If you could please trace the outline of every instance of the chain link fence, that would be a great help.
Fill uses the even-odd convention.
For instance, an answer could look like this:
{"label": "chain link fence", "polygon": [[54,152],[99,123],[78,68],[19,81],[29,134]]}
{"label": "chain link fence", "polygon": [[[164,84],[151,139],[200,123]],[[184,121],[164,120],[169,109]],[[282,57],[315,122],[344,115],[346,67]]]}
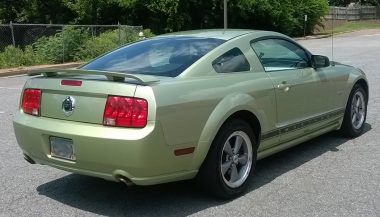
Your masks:
{"label": "chain link fence", "polygon": [[70,25],[48,24],[25,24],[12,23],[8,24],[0,24],[0,68],[3,68],[21,65],[63,63],[77,61],[86,61],[124,44],[138,40],[141,36],[141,32],[145,32],[141,26],[115,25]]}
{"label": "chain link fence", "polygon": [[136,34],[136,36],[143,30],[142,26],[115,25],[72,25],[50,24],[24,24],[12,23],[8,24],[0,24],[0,52],[7,46],[11,45],[23,48],[28,45],[33,45],[39,38],[53,36],[61,31],[65,28],[70,27],[68,28],[80,29],[88,34],[89,37],[98,37],[102,33],[110,31],[119,31],[119,44],[121,45],[128,42],[128,34]]}

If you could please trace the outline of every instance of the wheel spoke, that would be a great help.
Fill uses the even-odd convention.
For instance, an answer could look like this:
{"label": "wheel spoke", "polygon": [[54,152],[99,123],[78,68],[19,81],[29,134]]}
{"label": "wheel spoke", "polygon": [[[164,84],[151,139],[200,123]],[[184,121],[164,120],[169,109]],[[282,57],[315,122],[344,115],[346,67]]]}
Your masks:
{"label": "wheel spoke", "polygon": [[361,101],[361,97],[357,96],[356,103],[356,107],[357,109],[360,105]]}
{"label": "wheel spoke", "polygon": [[352,100],[352,108],[355,109],[356,105],[356,95]]}
{"label": "wheel spoke", "polygon": [[365,106],[363,101],[361,101],[359,107],[358,108],[358,112],[361,114],[363,114],[365,109],[364,110]]}
{"label": "wheel spoke", "polygon": [[236,136],[236,138],[234,148],[233,153],[236,153],[234,154],[238,153],[241,147],[243,141],[242,137],[238,136]]}
{"label": "wheel spoke", "polygon": [[224,176],[228,170],[231,166],[232,165],[232,161],[228,161],[224,163],[223,163],[221,167],[221,169]]}
{"label": "wheel spoke", "polygon": [[238,180],[239,178],[238,172],[237,168],[235,164],[232,164],[231,171],[231,175],[230,182],[234,182]]}
{"label": "wheel spoke", "polygon": [[352,119],[352,123],[355,125],[356,120],[357,116],[356,112],[355,114],[354,112]]}
{"label": "wheel spoke", "polygon": [[238,160],[239,164],[244,165],[246,165],[248,161],[248,157],[247,154],[245,154],[240,156],[239,156]]}
{"label": "wheel spoke", "polygon": [[225,147],[223,151],[229,155],[230,156],[234,155],[233,154],[232,148],[230,143],[228,140],[225,145]]}

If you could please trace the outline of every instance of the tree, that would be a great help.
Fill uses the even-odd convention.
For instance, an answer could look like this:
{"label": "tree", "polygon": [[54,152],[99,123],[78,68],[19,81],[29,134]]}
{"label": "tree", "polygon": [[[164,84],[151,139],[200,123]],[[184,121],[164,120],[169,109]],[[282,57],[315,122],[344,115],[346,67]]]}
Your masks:
{"label": "tree", "polygon": [[[207,28],[223,28],[223,0],[109,0],[20,0],[16,1],[12,0],[0,0],[0,21],[5,22],[13,21],[20,22],[31,22],[29,23],[44,22],[82,24],[115,24],[119,21],[124,24],[135,25],[141,25],[152,30],[156,33],[160,33],[192,29]],[[275,30],[291,35],[299,35],[303,34],[304,22],[304,15],[308,15],[307,32],[311,32],[328,10],[328,0],[229,0],[228,6],[229,10],[229,28],[238,28]],[[337,5],[342,0],[330,0],[330,2],[336,2]],[[366,0],[366,2],[373,1],[380,1],[380,0]]]}
{"label": "tree", "polygon": [[15,22],[38,23],[51,23],[49,22],[58,23],[66,23],[72,19],[73,15],[70,10],[66,7],[61,0],[51,0],[47,1],[43,0],[16,0],[18,1],[10,0],[0,0],[0,21],[3,23],[8,23],[11,21]]}
{"label": "tree", "polygon": [[[304,15],[308,15],[307,33],[313,32],[314,26],[320,24],[322,18],[328,11],[328,4],[326,0],[239,0],[230,0],[230,27],[241,28],[252,28],[278,31],[290,35],[302,35],[304,26]],[[233,16],[238,13],[241,16]]]}
{"label": "tree", "polygon": [[20,16],[18,22],[35,23],[66,23],[70,21],[74,15],[63,3],[62,0],[48,0],[50,1],[42,0],[26,0]]}
{"label": "tree", "polygon": [[189,9],[189,5],[188,1],[182,0],[121,0],[117,0],[120,6],[125,8],[129,13],[129,14],[133,14],[135,18],[130,18],[133,20],[137,20],[141,22],[140,24],[146,26],[155,30],[159,32],[168,32],[177,31],[183,29],[186,23],[191,22],[191,12],[187,10]]}
{"label": "tree", "polygon": [[116,24],[120,20],[121,14],[121,9],[118,4],[116,0],[63,0],[64,5],[72,11],[76,15],[72,22],[78,24]]}
{"label": "tree", "polygon": [[11,21],[15,21],[15,17],[16,19],[20,14],[20,8],[22,8],[25,3],[25,1],[23,0],[16,1],[12,0],[0,0],[0,22],[3,23],[8,23]]}

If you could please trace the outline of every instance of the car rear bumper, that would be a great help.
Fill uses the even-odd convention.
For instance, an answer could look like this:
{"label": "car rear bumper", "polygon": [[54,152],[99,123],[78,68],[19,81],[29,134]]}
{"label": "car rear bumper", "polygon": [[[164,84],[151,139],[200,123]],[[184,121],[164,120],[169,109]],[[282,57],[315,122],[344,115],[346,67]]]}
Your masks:
{"label": "car rear bumper", "polygon": [[[166,143],[162,128],[158,122],[148,122],[148,125],[142,129],[132,129],[111,127],[107,127],[100,125],[61,120],[41,117],[36,117],[19,112],[16,115],[13,122],[15,134],[19,145],[25,154],[37,163],[44,164],[60,169],[80,174],[103,178],[108,180],[117,181],[121,177],[125,177],[135,184],[140,185],[149,185],[193,178],[198,171],[189,169],[193,158],[193,154],[181,156],[175,156],[174,150],[182,148],[187,148],[189,146],[170,146]],[[50,144],[49,139],[52,136],[73,139],[73,146],[76,157],[76,161],[70,161],[53,157],[50,154]]]}

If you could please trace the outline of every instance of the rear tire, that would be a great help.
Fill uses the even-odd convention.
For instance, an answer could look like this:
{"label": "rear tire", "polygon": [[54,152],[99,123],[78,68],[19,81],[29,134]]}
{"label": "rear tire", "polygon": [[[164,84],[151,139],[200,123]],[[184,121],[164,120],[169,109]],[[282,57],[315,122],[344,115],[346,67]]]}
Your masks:
{"label": "rear tire", "polygon": [[367,114],[367,107],[368,101],[367,95],[363,87],[359,84],[355,84],[351,92],[347,103],[343,121],[341,129],[342,134],[347,137],[353,138],[358,136],[363,133]]}
{"label": "rear tire", "polygon": [[207,156],[200,169],[196,178],[197,186],[203,190],[216,196],[223,199],[230,199],[242,194],[251,180],[256,165],[257,153],[257,149],[256,138],[253,130],[247,122],[239,119],[234,119],[224,124],[214,139]]}

